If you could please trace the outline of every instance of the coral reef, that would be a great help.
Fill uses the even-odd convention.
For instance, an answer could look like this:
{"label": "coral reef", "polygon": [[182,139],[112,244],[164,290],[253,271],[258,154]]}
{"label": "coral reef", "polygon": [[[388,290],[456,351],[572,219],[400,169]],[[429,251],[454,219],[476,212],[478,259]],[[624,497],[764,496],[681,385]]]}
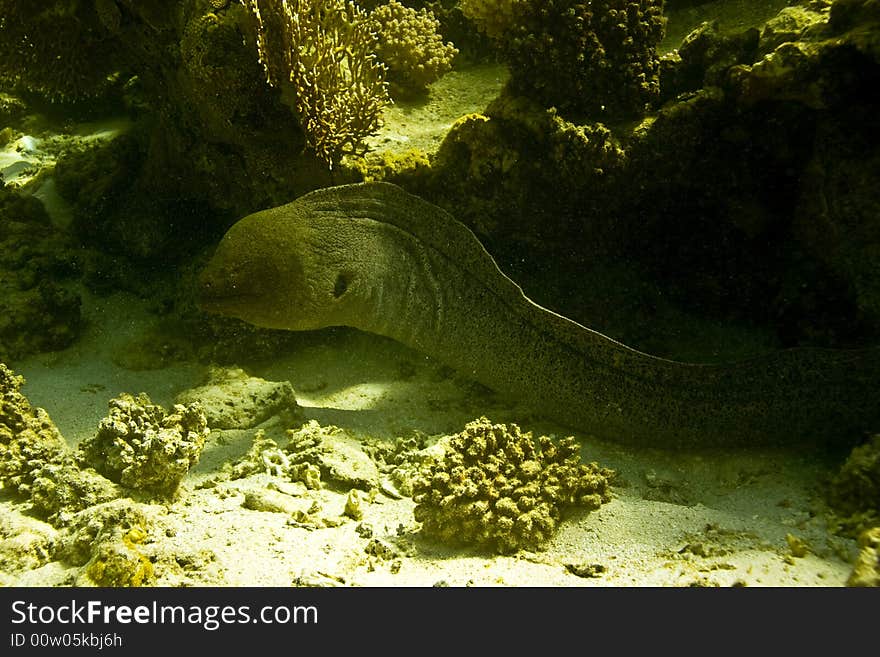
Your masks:
{"label": "coral reef", "polygon": [[[665,61],[660,109],[637,125],[581,124],[550,115],[543,106],[506,92],[480,114],[463,117],[447,135],[426,178],[406,182],[407,187],[449,210],[473,229],[508,272],[525,261],[553,258],[554,274],[545,278],[535,265],[533,288],[549,294],[544,305],[552,305],[554,280],[604,274],[603,262],[628,261],[632,278],[648,283],[645,300],[632,300],[632,283],[616,294],[600,281],[584,286],[583,300],[573,299],[570,288],[558,294],[573,318],[613,317],[621,303],[697,308],[710,320],[761,327],[771,347],[804,344],[841,347],[870,344],[880,331],[877,212],[878,159],[874,146],[880,126],[870,94],[880,76],[875,42],[878,28],[867,10],[857,12],[849,1],[847,10],[857,15],[845,22],[839,10],[813,12],[790,34],[803,42],[784,42],[761,58],[761,52],[783,36],[782,19],[770,30],[759,27],[724,33],[707,23],[688,36],[676,56]],[[600,329],[649,349],[664,348],[623,317]]]}
{"label": "coral reef", "polygon": [[450,43],[444,43],[439,30],[439,23],[432,12],[424,8],[418,10],[405,6],[396,0],[380,5],[370,13],[370,19],[377,23],[377,39],[375,49],[379,58],[388,68],[387,80],[395,87],[396,94],[404,95],[423,92],[426,87],[451,69],[453,60],[459,51]]}
{"label": "coral reef", "polygon": [[497,41],[511,68],[513,90],[535,99],[546,107],[554,106],[563,114],[586,115],[596,118],[638,115],[659,92],[659,61],[655,50],[664,35],[662,0],[609,0],[586,2],[567,0],[462,0],[461,9],[483,31]]}
{"label": "coral reef", "polygon": [[476,23],[479,29],[491,38],[500,40],[515,27],[517,19],[526,11],[527,0],[462,0],[460,4],[463,14]]}
{"label": "coral reef", "polygon": [[49,465],[63,465],[69,461],[69,450],[61,434],[44,409],[32,406],[20,390],[24,383],[24,378],[15,374],[4,364],[0,362],[0,480],[6,488],[24,495],[29,494],[36,475],[42,467]]}
{"label": "coral reef", "polygon": [[58,100],[73,100],[98,94],[105,90],[109,83],[108,78],[118,70],[118,39],[104,24],[114,25],[111,12],[116,6],[114,2],[99,1],[94,8],[92,2],[79,0],[21,2],[17,0],[0,0],[0,81],[7,84],[20,85]]}
{"label": "coral reef", "polygon": [[748,64],[755,60],[759,46],[760,34],[756,27],[730,34],[720,32],[717,22],[705,22],[686,36],[677,50],[660,57],[660,94],[656,100],[656,104],[662,104],[684,93],[695,91],[705,86],[716,86],[723,83],[730,67],[739,64]]}
{"label": "coral reef", "polygon": [[279,89],[297,113],[308,143],[317,156],[331,167],[345,154],[365,152],[364,139],[380,127],[382,109],[388,101],[387,85],[384,80],[385,68],[377,59],[374,50],[374,36],[366,13],[348,0],[247,0],[247,6],[256,19],[258,49],[269,83]]}
{"label": "coral reef", "polygon": [[448,543],[475,544],[502,552],[539,547],[552,536],[564,512],[574,506],[594,510],[611,498],[609,482],[614,473],[593,463],[587,465],[580,462],[579,447],[572,437],[557,441],[545,436],[534,439],[531,433],[522,433],[517,425],[493,424],[484,417],[468,424],[445,444],[442,454],[425,465],[413,485],[414,513],[425,534]]}
{"label": "coral reef", "polygon": [[[0,125],[7,127],[11,123],[20,119],[25,115],[27,108],[26,103],[20,98],[0,90]],[[2,144],[2,139],[0,139],[0,144]]]}
{"label": "coral reef", "polygon": [[[164,245],[171,241],[170,226],[164,221],[165,213],[159,209],[154,201],[139,199],[133,187],[143,167],[146,156],[145,149],[137,134],[123,134],[108,142],[94,144],[70,150],[59,158],[54,171],[54,179],[59,194],[71,205],[73,217],[72,229],[81,242],[125,258],[148,260],[158,257]],[[118,275],[113,287],[121,286]]]}
{"label": "coral reef", "polygon": [[208,433],[205,417],[198,404],[175,405],[169,414],[160,406],[153,404],[147,395],[142,393],[136,397],[125,393],[109,402],[110,413],[100,422],[97,433],[80,444],[78,458],[81,464],[93,466],[97,471],[109,479],[124,486],[164,496],[173,496],[183,477],[198,460]]}
{"label": "coral reef", "polygon": [[250,376],[242,369],[233,367],[227,368],[212,366],[208,373],[208,379],[204,385],[181,392],[175,399],[176,404],[188,405],[194,402],[199,403],[205,415],[208,425],[213,429],[248,429],[282,412],[296,413],[298,406],[293,388],[289,381],[277,382]]}
{"label": "coral reef", "polygon": [[795,5],[781,9],[777,15],[766,22],[761,29],[760,36],[759,54],[763,55],[771,52],[781,44],[787,42],[792,42],[810,38],[810,33],[825,21],[825,16],[822,12],[810,6]]}
{"label": "coral reef", "polygon": [[833,511],[831,521],[836,527],[838,532],[854,537],[875,526],[880,525],[880,434],[876,434],[865,443],[854,448],[831,481],[827,495],[828,501]]}
{"label": "coral reef", "polygon": [[[123,2],[115,0],[42,0],[36,3],[3,3],[0,51],[21,49],[23,58],[9,57],[0,62],[0,77],[17,79],[24,91],[41,93],[55,100],[72,100],[68,86],[99,93],[107,84],[80,85],[78,77],[106,79],[108,70],[114,71],[111,89],[100,97],[82,101],[75,111],[83,113],[112,108],[115,114],[127,109],[136,122],[124,145],[102,157],[93,151],[70,162],[67,173],[72,174],[91,158],[100,159],[96,176],[81,176],[61,191],[74,204],[75,227],[80,238],[116,255],[145,261],[156,271],[156,262],[176,262],[205,242],[213,226],[254,209],[255,205],[289,199],[291,186],[298,190],[319,184],[329,176],[312,155],[303,156],[305,140],[296,116],[281,101],[280,94],[265,84],[265,74],[258,59],[252,16],[241,3],[214,3],[207,0],[180,0],[171,11],[167,2]],[[18,33],[33,35],[40,45],[16,41]],[[30,56],[46,61],[46,66],[29,65]],[[108,48],[93,49],[88,45],[98,40]],[[70,67],[75,73],[54,76]],[[67,40],[65,34],[83,32]]]}
{"label": "coral reef", "polygon": [[41,203],[33,197],[23,195],[7,187],[0,180],[0,362],[15,359],[37,352],[57,350],[67,347],[76,339],[81,329],[80,296],[59,283],[65,278],[72,275],[77,267],[66,236],[54,228]]}

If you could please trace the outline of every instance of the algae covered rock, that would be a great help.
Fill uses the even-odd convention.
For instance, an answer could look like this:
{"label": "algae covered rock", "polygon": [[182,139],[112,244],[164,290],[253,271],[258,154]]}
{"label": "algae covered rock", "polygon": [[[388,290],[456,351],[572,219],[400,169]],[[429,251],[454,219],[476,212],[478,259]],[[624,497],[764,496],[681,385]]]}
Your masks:
{"label": "algae covered rock", "polygon": [[124,393],[109,402],[110,414],[100,422],[97,433],[80,445],[80,461],[93,467],[109,479],[124,486],[167,496],[173,495],[187,471],[197,462],[209,431],[204,414],[198,404],[175,405],[170,413],[160,406],[153,404],[148,396],[142,393],[136,397]]}
{"label": "algae covered rock", "polygon": [[84,566],[78,579],[78,585],[117,586],[139,586],[149,582],[154,576],[153,564],[142,548],[148,541],[152,524],[149,517],[150,507],[127,499],[121,499],[91,507],[77,514],[68,530],[61,539],[56,557],[78,566]]}
{"label": "algae covered rock", "polygon": [[63,526],[68,524],[74,514],[95,505],[114,500],[121,496],[121,490],[118,486],[92,469],[82,469],[72,463],[62,464],[49,463],[36,471],[30,491],[30,495],[33,511],[38,515],[45,518],[55,526]]}
{"label": "algae covered rock", "polygon": [[20,514],[5,513],[0,516],[0,573],[14,573],[38,568],[53,560],[58,544],[58,532],[48,524]]}
{"label": "algae covered rock", "polygon": [[319,468],[322,480],[332,482],[339,485],[369,490],[377,485],[379,474],[377,466],[362,449],[359,441],[349,436],[341,429],[333,426],[323,427],[313,420],[303,425],[298,429],[288,431],[289,442],[285,450],[290,456],[293,469],[307,465]]}
{"label": "algae covered rock", "polygon": [[379,469],[356,440],[337,426],[322,426],[313,419],[299,428],[287,430],[288,444],[282,448],[274,439],[266,438],[262,429],[257,431],[251,448],[245,456],[227,469],[231,478],[241,478],[259,472],[304,483],[309,490],[321,489],[324,481],[347,489],[352,487],[367,490],[377,487],[379,482]]}
{"label": "algae covered rock", "polygon": [[68,448],[58,429],[44,409],[32,406],[20,390],[25,382],[23,377],[16,375],[4,364],[0,362],[0,479],[5,487],[22,494],[28,494],[37,472],[46,464],[63,464],[69,456]]}
{"label": "algae covered rock", "polygon": [[880,526],[865,531],[860,535],[858,540],[860,551],[853,569],[847,581],[847,586],[862,587],[880,587]]}
{"label": "algae covered rock", "polygon": [[548,540],[555,531],[564,511],[572,507],[595,509],[611,498],[609,482],[614,473],[593,463],[588,465],[580,462],[579,447],[572,437],[557,441],[544,435],[536,439],[530,433],[522,433],[517,425],[493,424],[484,417],[466,425],[463,431],[451,437],[445,445],[441,454],[424,466],[413,484],[414,513],[425,534],[447,543],[475,544],[502,552],[511,552],[521,548],[536,548]]}
{"label": "algae covered rock", "polygon": [[198,402],[201,406],[209,426],[213,429],[246,429],[254,426],[283,411],[295,412],[298,406],[293,388],[288,381],[278,382],[250,376],[240,368],[225,368],[213,367],[209,374],[209,380],[203,385],[180,393],[175,400],[178,404],[185,405]]}
{"label": "algae covered rock", "polygon": [[841,532],[854,537],[875,526],[880,525],[880,433],[865,443],[854,448],[831,482],[828,494],[828,500],[833,510],[833,521]]}

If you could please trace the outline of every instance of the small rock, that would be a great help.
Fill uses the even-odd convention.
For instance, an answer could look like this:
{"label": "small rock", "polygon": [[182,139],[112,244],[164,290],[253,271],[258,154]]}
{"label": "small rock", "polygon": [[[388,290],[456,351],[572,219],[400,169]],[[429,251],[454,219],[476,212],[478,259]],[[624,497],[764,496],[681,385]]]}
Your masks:
{"label": "small rock", "polygon": [[391,560],[396,559],[399,555],[396,551],[385,543],[375,538],[369,542],[365,548],[365,552],[367,555],[376,557],[382,560]]}
{"label": "small rock", "polygon": [[306,511],[308,501],[298,499],[274,490],[258,490],[245,492],[245,498],[242,504],[244,508],[257,511],[292,514]]}
{"label": "small rock", "polygon": [[211,368],[207,384],[184,391],[177,396],[176,403],[187,404],[197,401],[201,403],[209,426],[213,429],[245,429],[250,428],[284,411],[297,411],[298,406],[293,388],[289,381],[278,382],[250,376],[241,368]]}
{"label": "small rock", "polygon": [[606,572],[606,568],[603,564],[589,563],[566,563],[564,566],[568,572],[576,576],[584,578],[594,578],[599,577]]}
{"label": "small rock", "polygon": [[361,497],[356,489],[352,489],[349,493],[347,497],[344,509],[343,514],[355,520],[361,520],[363,517],[363,510],[361,502]]}
{"label": "small rock", "polygon": [[786,534],[786,541],[790,550],[791,556],[797,558],[804,558],[810,551],[809,544],[803,539],[796,536],[790,533]]}

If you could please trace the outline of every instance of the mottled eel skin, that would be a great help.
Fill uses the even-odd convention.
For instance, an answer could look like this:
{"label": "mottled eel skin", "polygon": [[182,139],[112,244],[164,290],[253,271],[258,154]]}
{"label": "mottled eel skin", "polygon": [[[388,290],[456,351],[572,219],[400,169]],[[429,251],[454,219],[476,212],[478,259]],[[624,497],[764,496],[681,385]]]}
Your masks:
{"label": "mottled eel skin", "polygon": [[505,276],[471,231],[443,210],[388,183],[366,183],[328,188],[309,193],[286,205],[248,215],[229,229],[200,278],[200,305],[205,310],[235,317],[262,327],[301,330],[343,325],[393,338],[431,356],[499,392],[521,400],[545,416],[597,437],[659,447],[766,444],[839,439],[857,440],[863,431],[880,429],[877,390],[880,371],[880,349],[853,350],[792,349],[729,364],[689,364],[657,358],[628,347],[532,302],[512,280]]}

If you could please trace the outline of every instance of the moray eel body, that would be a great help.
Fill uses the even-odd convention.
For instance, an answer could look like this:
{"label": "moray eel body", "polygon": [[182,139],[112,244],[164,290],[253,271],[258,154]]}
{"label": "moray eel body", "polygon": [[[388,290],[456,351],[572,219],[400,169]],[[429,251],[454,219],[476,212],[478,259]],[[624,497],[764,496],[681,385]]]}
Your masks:
{"label": "moray eel body", "polygon": [[322,189],[305,195],[289,204],[248,215],[229,229],[200,278],[200,307],[271,329],[308,330],[331,326],[348,326],[389,337],[436,358],[486,386],[521,401],[544,416],[600,438],[661,447],[767,444],[845,439],[856,441],[865,430],[877,430],[880,410],[876,393],[880,369],[880,349],[852,350],[793,349],[730,364],[690,364],[661,359],[633,349],[532,302],[499,268],[471,231],[441,209],[388,183],[366,183]]}

